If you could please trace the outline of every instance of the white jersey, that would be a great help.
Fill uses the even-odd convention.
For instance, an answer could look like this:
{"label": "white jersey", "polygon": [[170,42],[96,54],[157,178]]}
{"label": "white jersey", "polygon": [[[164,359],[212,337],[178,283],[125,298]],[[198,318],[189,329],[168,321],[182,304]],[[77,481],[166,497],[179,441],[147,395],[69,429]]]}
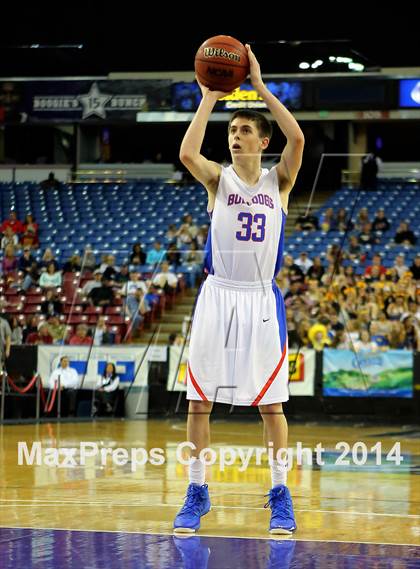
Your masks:
{"label": "white jersey", "polygon": [[205,250],[205,270],[210,274],[233,281],[258,282],[272,280],[280,270],[283,253],[284,229],[286,215],[282,208],[276,168],[263,169],[257,185],[251,186],[242,181],[231,166],[222,168],[213,211],[209,213],[212,220]]}

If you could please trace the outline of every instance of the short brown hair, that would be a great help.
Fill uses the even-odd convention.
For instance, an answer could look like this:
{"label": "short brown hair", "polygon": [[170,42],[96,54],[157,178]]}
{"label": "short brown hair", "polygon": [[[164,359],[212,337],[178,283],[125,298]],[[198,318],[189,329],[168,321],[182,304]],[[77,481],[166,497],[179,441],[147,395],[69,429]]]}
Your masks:
{"label": "short brown hair", "polygon": [[237,110],[232,116],[229,122],[228,131],[230,130],[230,127],[234,119],[239,118],[249,119],[251,121],[255,122],[260,136],[263,137],[267,137],[271,140],[273,130],[271,122],[268,120],[266,118],[263,114],[256,111],[248,110]]}

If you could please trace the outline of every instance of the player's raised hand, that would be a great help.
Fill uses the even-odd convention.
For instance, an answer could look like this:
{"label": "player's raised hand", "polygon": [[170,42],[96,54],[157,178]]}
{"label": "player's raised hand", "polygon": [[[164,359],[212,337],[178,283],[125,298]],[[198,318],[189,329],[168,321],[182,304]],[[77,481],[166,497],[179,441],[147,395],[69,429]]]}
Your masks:
{"label": "player's raised hand", "polygon": [[228,92],[218,91],[214,91],[203,85],[196,76],[196,80],[201,90],[203,98],[206,97],[210,97],[215,100],[217,101],[219,99],[224,97],[229,94]]}
{"label": "player's raised hand", "polygon": [[250,66],[250,76],[251,82],[255,89],[256,89],[263,84],[263,82],[261,74],[260,65],[249,44],[245,44],[248,53],[248,57]]}

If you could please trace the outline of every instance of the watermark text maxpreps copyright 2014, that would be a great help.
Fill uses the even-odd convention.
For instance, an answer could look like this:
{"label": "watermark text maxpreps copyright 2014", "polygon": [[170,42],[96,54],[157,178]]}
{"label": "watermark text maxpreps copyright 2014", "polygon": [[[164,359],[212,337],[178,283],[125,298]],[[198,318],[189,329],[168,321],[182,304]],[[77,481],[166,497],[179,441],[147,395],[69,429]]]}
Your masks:
{"label": "watermark text maxpreps copyright 2014", "polygon": [[[314,448],[306,447],[299,441],[294,448],[280,449],[275,454],[272,442],[268,442],[268,448],[223,446],[215,448],[206,448],[201,450],[198,457],[207,466],[216,466],[221,471],[235,464],[240,472],[246,471],[249,466],[259,466],[266,461],[271,465],[276,461],[289,470],[295,466],[324,466],[326,453],[330,453],[330,465],[331,463],[331,452],[337,454],[333,459],[333,465],[340,466],[375,464],[379,466],[384,463],[392,463],[398,467],[404,459],[401,453],[401,443],[397,441],[387,453],[383,451],[381,442],[368,446],[360,441],[350,445],[342,440],[335,445],[335,449],[325,449],[320,442]],[[94,442],[81,442],[76,447],[46,447],[39,440],[29,444],[25,441],[19,441],[17,451],[18,466],[41,466],[61,468],[71,468],[82,467],[93,461],[102,466],[108,466],[110,462],[116,466],[130,466],[132,472],[145,465],[163,466],[168,460],[165,450],[159,447],[147,448],[142,447],[118,448],[101,446]],[[183,465],[189,465],[192,459],[189,455],[195,448],[193,443],[185,441],[178,444],[175,451],[175,460]]]}

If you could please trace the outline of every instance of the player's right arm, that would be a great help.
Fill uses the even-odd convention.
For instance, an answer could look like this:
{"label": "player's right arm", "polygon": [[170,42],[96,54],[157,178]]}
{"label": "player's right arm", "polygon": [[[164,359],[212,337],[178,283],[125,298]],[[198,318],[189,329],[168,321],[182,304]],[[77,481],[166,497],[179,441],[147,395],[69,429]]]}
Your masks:
{"label": "player's right arm", "polygon": [[227,94],[219,91],[211,91],[199,83],[203,96],[196,113],[185,135],[181,144],[179,157],[182,163],[196,179],[204,185],[208,192],[215,194],[216,192],[221,172],[221,168],[220,164],[209,160],[201,154],[201,149],[205,134],[206,127],[211,113],[218,99]]}

